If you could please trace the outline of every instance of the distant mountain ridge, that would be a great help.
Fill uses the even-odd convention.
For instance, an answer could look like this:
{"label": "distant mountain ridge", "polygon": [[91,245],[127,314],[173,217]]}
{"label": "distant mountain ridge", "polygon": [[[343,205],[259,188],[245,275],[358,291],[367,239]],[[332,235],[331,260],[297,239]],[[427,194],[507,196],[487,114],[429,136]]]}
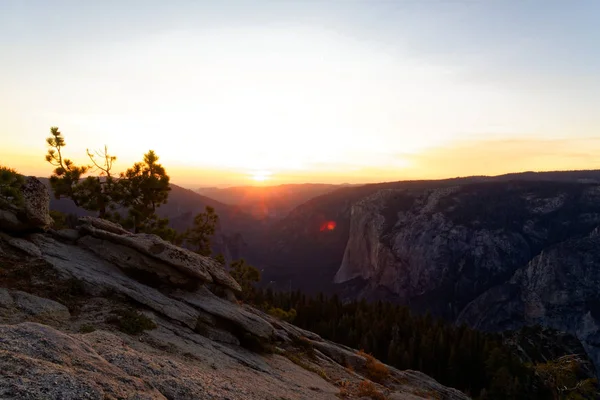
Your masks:
{"label": "distant mountain ridge", "polygon": [[241,186],[225,188],[203,188],[197,189],[197,192],[226,204],[240,206],[248,213],[260,219],[266,218],[275,219],[279,219],[283,218],[296,207],[313,198],[333,191],[339,188],[351,186],[347,184],[336,185],[332,184],[308,184],[286,184],[274,186]]}

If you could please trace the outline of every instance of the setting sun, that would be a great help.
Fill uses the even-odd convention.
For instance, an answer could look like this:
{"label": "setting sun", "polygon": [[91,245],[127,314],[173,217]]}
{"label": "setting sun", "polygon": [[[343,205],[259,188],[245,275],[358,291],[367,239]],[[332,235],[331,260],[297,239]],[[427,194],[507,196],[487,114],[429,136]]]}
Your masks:
{"label": "setting sun", "polygon": [[259,182],[263,182],[268,180],[271,178],[272,172],[268,171],[254,171],[256,172],[252,172],[251,177],[252,180]]}

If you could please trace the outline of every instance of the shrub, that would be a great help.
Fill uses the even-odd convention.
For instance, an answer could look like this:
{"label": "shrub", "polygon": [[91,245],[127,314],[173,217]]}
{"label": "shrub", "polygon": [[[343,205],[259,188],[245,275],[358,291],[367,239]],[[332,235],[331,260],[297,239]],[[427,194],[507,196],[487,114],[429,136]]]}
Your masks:
{"label": "shrub", "polygon": [[328,376],[324,370],[320,368],[317,368],[316,371],[317,374],[323,379],[327,381],[329,381],[329,377]]}
{"label": "shrub", "polygon": [[370,354],[366,353],[362,350],[357,353],[366,359],[366,372],[369,378],[374,381],[380,383],[384,382],[389,376],[390,372],[388,368],[382,363],[377,360]]}
{"label": "shrub", "polygon": [[50,210],[49,213],[53,220],[52,228],[56,230],[66,229],[70,228],[72,229],[77,227],[78,223],[78,216],[70,213],[66,214],[56,210]]}
{"label": "shrub", "polygon": [[0,206],[13,205],[17,206],[21,205],[23,200],[20,189],[25,179],[13,169],[4,166],[0,166]]}
{"label": "shrub", "polygon": [[343,398],[349,397],[350,395],[350,385],[349,381],[345,380],[340,380],[335,383],[340,389],[339,394],[338,392],[338,397]]}
{"label": "shrub", "polygon": [[274,317],[287,322],[292,323],[295,318],[296,318],[297,314],[296,310],[292,308],[288,311],[286,311],[280,308],[276,308],[272,307],[268,310],[268,314]]}
{"label": "shrub", "polygon": [[66,214],[63,213],[55,210],[51,210],[50,209],[49,214],[53,221],[52,228],[56,230],[65,229],[67,228],[67,218]]}
{"label": "shrub", "polygon": [[143,333],[143,331],[155,329],[157,326],[151,319],[136,311],[132,310],[119,310],[114,313],[119,317],[113,317],[108,319],[107,322],[111,323],[117,326],[120,331],[132,335],[137,335]]}
{"label": "shrub", "polygon": [[383,393],[377,389],[373,383],[367,380],[363,380],[358,386],[357,391],[357,395],[360,397],[365,397],[370,398],[374,400],[387,400],[387,396]]}

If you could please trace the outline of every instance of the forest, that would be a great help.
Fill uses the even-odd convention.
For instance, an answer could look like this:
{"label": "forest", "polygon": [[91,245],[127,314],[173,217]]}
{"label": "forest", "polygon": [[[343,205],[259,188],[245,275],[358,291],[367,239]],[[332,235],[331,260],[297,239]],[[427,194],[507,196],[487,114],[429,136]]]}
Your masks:
{"label": "forest", "polygon": [[477,399],[579,399],[596,398],[597,388],[595,379],[585,379],[576,363],[560,364],[547,363],[536,365],[526,364],[517,357],[512,349],[503,343],[501,335],[481,332],[462,326],[455,326],[442,320],[436,320],[428,314],[421,316],[413,315],[407,307],[381,301],[370,303],[364,300],[344,302],[336,295],[328,296],[322,294],[312,297],[298,292],[275,292],[269,289],[255,289],[249,301],[272,314],[291,321],[299,327],[316,333],[327,339],[369,353],[383,362],[402,370],[408,369],[420,371],[434,378],[444,385],[456,388]]}

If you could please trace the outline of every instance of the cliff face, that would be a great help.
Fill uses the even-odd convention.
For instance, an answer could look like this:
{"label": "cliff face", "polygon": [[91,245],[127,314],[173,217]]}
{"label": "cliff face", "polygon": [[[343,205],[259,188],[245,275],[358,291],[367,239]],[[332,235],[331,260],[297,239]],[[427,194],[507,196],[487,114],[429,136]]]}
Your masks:
{"label": "cliff face", "polygon": [[545,250],[522,268],[518,269],[508,281],[485,292],[466,307],[458,318],[459,324],[463,322],[480,329],[489,330],[499,330],[526,325],[538,324],[574,334],[579,338],[597,367],[600,366],[600,240],[597,229],[584,237],[571,239]]}
{"label": "cliff face", "polygon": [[572,334],[579,338],[598,369],[600,363],[600,237],[597,228],[600,223],[600,188],[596,184],[559,182],[495,182],[470,184],[436,189],[378,191],[352,206],[349,237],[341,266],[335,277],[335,283],[363,282],[359,292],[346,294],[376,298],[381,296],[407,304],[419,311],[431,310],[438,315],[482,330],[503,331],[538,324]]}
{"label": "cliff face", "polygon": [[411,190],[400,189],[380,191],[352,205],[349,237],[341,265],[334,279],[336,283],[343,283],[358,278],[366,282],[360,294],[369,297],[381,293],[419,309],[430,309],[435,313],[454,320],[467,304],[490,288],[507,280],[519,269],[546,248],[569,238],[587,234],[600,223],[600,190],[593,184],[544,182],[495,182],[470,184],[437,189]]}

